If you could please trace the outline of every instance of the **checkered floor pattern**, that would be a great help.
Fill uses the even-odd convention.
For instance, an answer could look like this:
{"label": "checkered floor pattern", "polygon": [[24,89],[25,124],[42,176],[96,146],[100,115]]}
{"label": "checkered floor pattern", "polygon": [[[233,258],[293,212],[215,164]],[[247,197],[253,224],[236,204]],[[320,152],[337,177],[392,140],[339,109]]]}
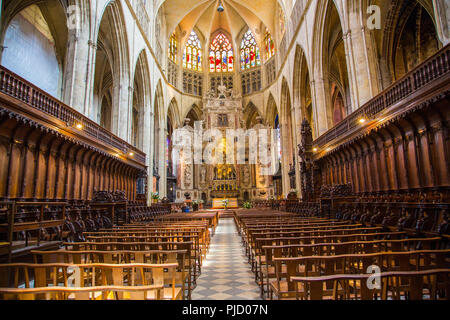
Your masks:
{"label": "checkered floor pattern", "polygon": [[220,219],[219,224],[212,239],[210,249],[202,267],[202,272],[197,281],[197,285],[192,294],[192,300],[260,300],[260,291],[254,279],[254,275],[251,271],[250,266],[247,261],[244,250],[233,219]]}

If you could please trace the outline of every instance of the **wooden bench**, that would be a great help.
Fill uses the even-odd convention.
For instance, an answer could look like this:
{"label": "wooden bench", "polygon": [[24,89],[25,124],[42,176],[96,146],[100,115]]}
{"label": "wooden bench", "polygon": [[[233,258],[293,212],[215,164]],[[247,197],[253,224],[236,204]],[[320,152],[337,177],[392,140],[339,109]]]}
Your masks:
{"label": "wooden bench", "polygon": [[[64,264],[60,263],[50,264],[30,264],[23,263],[19,264],[6,264],[0,265],[0,283],[1,287],[8,287],[12,285],[15,289],[22,285],[26,288],[32,287],[36,288],[54,286],[62,286],[67,287],[71,286],[78,287],[113,286],[145,286],[150,285],[163,286],[163,288],[148,292],[147,295],[152,299],[175,300],[182,299],[182,289],[176,286],[175,272],[178,265],[177,263],[158,264],[85,264]],[[168,280],[164,273],[171,274]],[[139,294],[144,298],[144,291]],[[20,279],[24,279],[23,284]],[[12,275],[7,278],[6,275]]]}
{"label": "wooden bench", "polygon": [[[138,251],[125,250],[113,251],[103,251],[93,250],[79,251],[60,250],[56,251],[32,251],[35,263],[69,263],[76,264],[99,263],[115,263],[119,264],[142,263],[154,264],[177,263],[177,268],[175,277],[177,286],[182,288],[183,300],[186,295],[190,300],[192,291],[191,276],[191,269],[187,263],[187,250],[160,250]],[[171,275],[165,273],[166,277]]]}
{"label": "wooden bench", "polygon": [[[61,287],[21,288],[0,288],[0,300],[155,300],[154,297],[158,295],[156,292],[164,289],[164,285],[139,286],[105,286],[83,287]],[[148,292],[154,292],[151,294]]]}
{"label": "wooden bench", "polygon": [[[294,277],[291,279],[295,284],[295,299],[300,300],[322,300],[326,299],[339,300],[434,300],[442,299],[450,300],[450,269],[439,269],[437,270],[393,272],[387,272],[379,274],[381,284],[380,288],[369,289],[366,282],[374,276],[370,274],[352,275],[338,275],[319,277]],[[332,282],[333,286],[331,291],[324,290],[326,282]]]}

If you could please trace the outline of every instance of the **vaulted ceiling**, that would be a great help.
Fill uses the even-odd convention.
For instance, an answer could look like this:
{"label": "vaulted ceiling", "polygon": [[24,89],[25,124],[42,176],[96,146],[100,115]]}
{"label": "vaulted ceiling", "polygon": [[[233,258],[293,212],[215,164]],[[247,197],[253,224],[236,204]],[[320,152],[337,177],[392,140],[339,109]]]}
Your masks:
{"label": "vaulted ceiling", "polygon": [[161,7],[165,15],[168,33],[170,34],[179,26],[181,33],[184,37],[181,41],[183,43],[194,28],[201,33],[206,43],[209,43],[211,34],[220,29],[226,31],[233,39],[234,44],[242,32],[250,28],[259,42],[261,41],[265,30],[260,30],[266,26],[272,34],[275,32],[275,25],[278,20],[276,14],[277,0],[222,0],[222,4],[224,8],[224,12],[218,12],[217,8],[219,4],[219,0],[167,0],[162,2]]}

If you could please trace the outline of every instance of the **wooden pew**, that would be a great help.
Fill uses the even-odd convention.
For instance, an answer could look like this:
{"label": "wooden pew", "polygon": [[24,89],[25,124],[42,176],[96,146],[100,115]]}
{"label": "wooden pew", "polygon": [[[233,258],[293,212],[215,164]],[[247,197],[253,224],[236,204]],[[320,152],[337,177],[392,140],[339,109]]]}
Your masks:
{"label": "wooden pew", "polygon": [[[94,287],[97,286],[131,286],[142,285],[140,286],[152,285],[163,286],[163,288],[155,291],[146,292],[150,299],[177,300],[182,298],[182,289],[176,287],[175,273],[178,263],[156,264],[84,264],[64,264],[60,263],[50,264],[31,264],[21,263],[19,264],[4,264],[0,265],[0,282],[1,287],[7,287],[11,286],[17,288],[22,284],[20,279],[24,279],[23,284],[26,288],[33,286],[34,288],[54,286]],[[1,276],[9,272],[14,275],[12,279]],[[166,272],[170,274],[168,282],[164,274]],[[144,296],[144,292],[136,294],[139,296]]]}
{"label": "wooden pew", "polygon": [[[430,269],[450,268],[450,262],[447,257],[449,256],[450,250],[420,250],[418,251],[394,252],[383,252],[364,254],[350,254],[331,256],[313,256],[274,258],[275,264],[275,279],[268,282],[268,292],[271,299],[274,295],[278,298],[292,298],[295,284],[293,283],[292,278],[298,276],[331,276],[337,274],[362,274],[367,272],[369,266],[376,266],[380,268],[380,272],[395,271],[418,271]],[[327,282],[325,288],[330,289],[330,282]]]}
{"label": "wooden pew", "polygon": [[[370,274],[347,275],[336,275],[320,277],[292,277],[292,280],[295,284],[295,298],[298,300],[322,300],[326,299],[339,300],[434,300],[442,299],[450,300],[450,269],[439,269],[435,270],[394,272],[387,272],[379,274],[381,284],[380,288],[369,288],[366,282],[374,276]],[[324,289],[325,283],[330,281],[334,284],[331,294]],[[402,286],[397,285],[401,282]]]}
{"label": "wooden pew", "polygon": [[[83,287],[51,287],[29,288],[0,288],[0,300],[155,300],[156,292],[165,289],[163,284],[158,285],[142,286],[105,286]],[[148,292],[155,292],[149,296]]]}
{"label": "wooden pew", "polygon": [[384,252],[400,252],[415,251],[419,249],[428,250],[438,249],[438,245],[440,238],[437,237],[433,238],[409,239],[396,239],[390,240],[386,239],[367,241],[355,241],[336,243],[295,244],[289,245],[283,245],[263,246],[265,257],[264,261],[260,263],[257,273],[262,297],[265,292],[269,293],[269,286],[270,280],[277,277],[276,270],[283,272],[286,268],[285,259],[294,259],[298,257],[319,256],[335,256],[349,254],[366,254]]}
{"label": "wooden pew", "polygon": [[[178,266],[175,275],[177,286],[182,288],[183,296],[183,300],[186,296],[190,299],[192,290],[190,269],[186,263],[187,250],[160,250],[138,251],[125,250],[111,251],[103,251],[93,250],[79,251],[60,250],[56,251],[32,251],[35,263],[69,263],[76,264],[99,263],[115,263],[119,264],[142,263],[154,264],[177,263]],[[164,277],[170,276],[167,272]]]}
{"label": "wooden pew", "polygon": [[194,289],[198,275],[197,263],[193,242],[102,242],[79,242],[75,243],[69,242],[71,243],[64,243],[65,249],[69,251],[119,251],[123,250],[130,251],[165,251],[184,250],[187,252],[184,267],[187,271],[189,275],[188,286]]}

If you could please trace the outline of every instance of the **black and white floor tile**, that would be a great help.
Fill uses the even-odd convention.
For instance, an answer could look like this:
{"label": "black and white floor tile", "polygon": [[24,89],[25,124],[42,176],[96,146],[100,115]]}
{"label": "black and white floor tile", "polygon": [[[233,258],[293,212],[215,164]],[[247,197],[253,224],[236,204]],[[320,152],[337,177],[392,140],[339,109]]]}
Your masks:
{"label": "black and white floor tile", "polygon": [[210,249],[203,264],[201,276],[197,280],[197,285],[192,294],[192,300],[260,300],[260,291],[254,279],[254,273],[252,273],[239,236],[233,219],[220,219],[219,224],[212,239]]}

